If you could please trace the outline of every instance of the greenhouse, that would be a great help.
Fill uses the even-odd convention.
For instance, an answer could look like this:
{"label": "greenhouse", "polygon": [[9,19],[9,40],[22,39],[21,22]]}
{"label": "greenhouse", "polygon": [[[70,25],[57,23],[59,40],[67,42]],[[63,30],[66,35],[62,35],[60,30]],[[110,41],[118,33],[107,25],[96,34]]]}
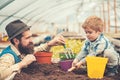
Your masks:
{"label": "greenhouse", "polygon": [[[119,80],[120,72],[119,62],[120,44],[120,0],[23,0],[0,0],[0,80],[99,80],[97,79],[104,80]],[[89,56],[94,58],[95,60],[89,60]],[[9,48],[11,50],[5,50]],[[47,55],[47,58],[43,58]],[[49,62],[43,62],[47,60]],[[39,59],[40,55],[42,57]],[[105,61],[106,62],[102,62],[102,60]],[[87,61],[91,61],[90,63]],[[100,58],[100,60],[97,59]],[[77,62],[74,61],[77,60]]]}

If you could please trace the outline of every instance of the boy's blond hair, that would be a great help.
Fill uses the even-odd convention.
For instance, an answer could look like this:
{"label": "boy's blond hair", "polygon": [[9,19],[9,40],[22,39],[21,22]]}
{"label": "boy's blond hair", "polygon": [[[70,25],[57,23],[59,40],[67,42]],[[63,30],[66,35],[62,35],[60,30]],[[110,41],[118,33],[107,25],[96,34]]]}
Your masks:
{"label": "boy's blond hair", "polygon": [[89,28],[93,29],[93,30],[102,32],[103,30],[104,24],[101,18],[100,18],[96,16],[92,16],[88,17],[85,21],[82,26],[84,29]]}

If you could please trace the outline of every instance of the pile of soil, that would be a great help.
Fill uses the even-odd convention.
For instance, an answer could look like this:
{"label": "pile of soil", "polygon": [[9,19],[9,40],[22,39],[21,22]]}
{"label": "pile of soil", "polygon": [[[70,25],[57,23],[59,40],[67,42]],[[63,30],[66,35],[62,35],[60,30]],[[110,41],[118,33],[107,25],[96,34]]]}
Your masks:
{"label": "pile of soil", "polygon": [[[16,74],[13,80],[97,80],[99,79],[91,79],[87,76],[87,72],[84,70],[83,69],[75,70],[72,72],[68,72],[62,71],[59,65],[60,64],[54,64],[56,63],[52,64],[39,64],[35,62],[36,63],[33,63],[26,68],[22,69],[21,73]],[[120,80],[120,74],[119,72],[116,76],[112,77],[110,77],[104,76],[104,78],[98,80],[119,80]]]}

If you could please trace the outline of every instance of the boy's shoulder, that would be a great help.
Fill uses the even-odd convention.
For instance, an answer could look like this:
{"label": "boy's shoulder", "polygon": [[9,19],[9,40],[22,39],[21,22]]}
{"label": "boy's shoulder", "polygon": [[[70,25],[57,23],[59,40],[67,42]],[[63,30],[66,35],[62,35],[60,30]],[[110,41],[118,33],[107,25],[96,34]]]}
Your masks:
{"label": "boy's shoulder", "polygon": [[90,43],[90,42],[87,38],[85,41],[85,45],[89,45]]}

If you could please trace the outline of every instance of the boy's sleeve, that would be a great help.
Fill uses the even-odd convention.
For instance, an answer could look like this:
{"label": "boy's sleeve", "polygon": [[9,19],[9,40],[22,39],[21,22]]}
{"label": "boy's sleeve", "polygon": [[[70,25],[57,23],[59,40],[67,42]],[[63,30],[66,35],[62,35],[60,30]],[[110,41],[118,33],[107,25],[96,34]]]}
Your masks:
{"label": "boy's sleeve", "polygon": [[76,57],[77,60],[80,61],[84,61],[84,58],[87,56],[88,52],[86,47],[87,47],[86,43],[84,43],[84,44],[81,51],[80,51]]}
{"label": "boy's sleeve", "polygon": [[108,44],[105,43],[107,42],[98,42],[96,46],[94,48],[93,52],[87,55],[88,56],[95,56],[102,55],[104,50],[105,50],[108,45]]}
{"label": "boy's sleeve", "polygon": [[107,47],[108,45],[108,44],[104,42],[100,42],[100,44],[99,42],[95,49],[95,53],[94,53],[97,57],[97,55],[101,55]]}

